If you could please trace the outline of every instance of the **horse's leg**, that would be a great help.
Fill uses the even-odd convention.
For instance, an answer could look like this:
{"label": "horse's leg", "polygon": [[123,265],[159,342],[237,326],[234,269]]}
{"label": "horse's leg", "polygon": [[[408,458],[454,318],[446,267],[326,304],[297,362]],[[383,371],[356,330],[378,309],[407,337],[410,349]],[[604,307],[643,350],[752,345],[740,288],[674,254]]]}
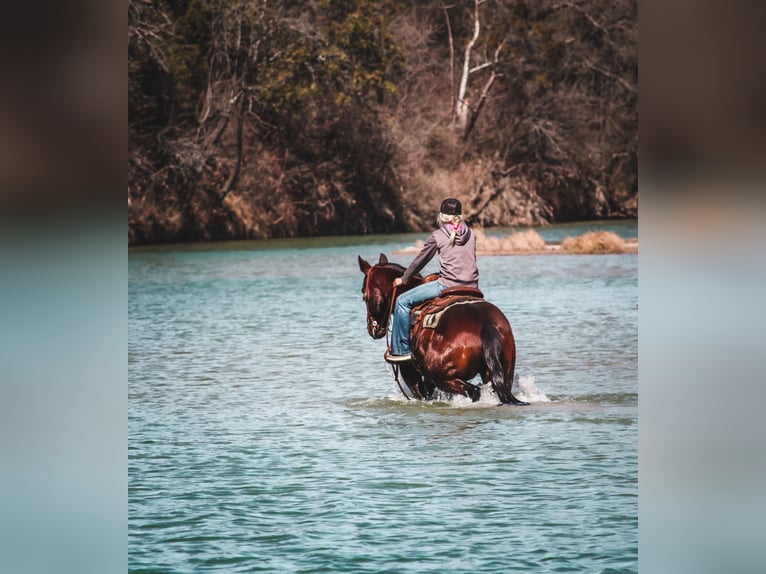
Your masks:
{"label": "horse's leg", "polygon": [[422,333],[419,331],[415,331],[410,335],[411,339],[410,346],[414,357],[416,357],[415,361],[402,363],[402,367],[410,370],[413,383],[409,386],[414,386],[419,395],[418,398],[422,400],[433,400],[436,388],[433,382],[427,377],[423,375],[416,365],[419,365],[425,351],[424,345],[427,340],[415,333]]}
{"label": "horse's leg", "polygon": [[457,394],[466,396],[472,400],[472,402],[476,402],[480,399],[481,392],[480,388],[470,384],[460,379],[452,379],[442,380],[436,385],[441,389],[452,394]]}
{"label": "horse's leg", "polygon": [[435,388],[432,382],[424,378],[415,367],[412,362],[406,362],[399,365],[401,377],[407,385],[414,396],[420,400],[432,400],[434,396]]}
{"label": "horse's leg", "polygon": [[422,395],[424,400],[433,400],[435,393],[436,388],[434,384],[430,381],[422,377],[419,385],[420,389]]}
{"label": "horse's leg", "polygon": [[401,375],[406,384],[416,399],[423,400],[431,400],[434,398],[435,388],[433,382],[423,375],[416,366],[415,362],[410,361],[402,363],[398,366]]}
{"label": "horse's leg", "polygon": [[435,352],[431,344],[431,329],[427,337],[422,332],[416,340],[417,350],[415,355],[421,361],[420,365],[424,372],[423,383],[426,391],[432,398],[436,388],[448,393],[466,396],[474,402],[479,400],[481,393],[480,388],[465,381],[456,375],[466,376],[466,372],[452,371],[448,376],[443,370],[445,359],[442,351]]}

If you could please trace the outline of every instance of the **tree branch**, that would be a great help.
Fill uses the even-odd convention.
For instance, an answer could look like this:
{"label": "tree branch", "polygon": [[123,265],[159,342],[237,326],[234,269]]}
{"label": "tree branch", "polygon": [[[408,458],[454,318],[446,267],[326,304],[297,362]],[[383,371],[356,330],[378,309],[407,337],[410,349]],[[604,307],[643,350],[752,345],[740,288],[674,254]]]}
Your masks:
{"label": "tree branch", "polygon": [[602,34],[607,42],[612,48],[617,49],[613,42],[609,33],[598,21],[580,6],[571,2],[563,2],[553,6],[543,14],[546,15],[551,12],[564,8],[569,8],[577,12],[585,18],[592,26]]}
{"label": "tree branch", "polygon": [[450,64],[450,89],[451,99],[450,103],[451,109],[451,123],[454,128],[456,120],[456,109],[454,79],[455,66],[454,43],[452,30],[448,12],[448,7],[442,2],[442,8],[444,12],[448,34],[449,42]]}
{"label": "tree branch", "polygon": [[487,97],[498,75],[493,71],[490,77],[485,84],[480,95],[479,100],[476,106],[472,111],[469,123],[468,124],[463,135],[464,142],[468,137],[473,129]]}
{"label": "tree branch", "polygon": [[495,62],[487,62],[469,70],[469,74],[472,74],[488,67],[493,66],[497,63]]}
{"label": "tree branch", "polygon": [[[493,68],[493,70],[490,77],[485,84],[480,94],[479,99],[475,107],[472,111],[470,120],[463,134],[463,141],[467,139],[474,127],[483,106],[495,81],[499,76]],[[504,45],[505,45],[506,40],[505,37],[495,50],[493,61],[488,63],[482,67],[494,66],[498,63],[500,54]]]}
{"label": "tree branch", "polygon": [[633,85],[629,83],[622,78],[602,68],[597,66],[591,62],[586,60],[585,64],[588,68],[609,78],[614,80],[622,86],[628,91],[632,93],[638,93],[638,89]]}
{"label": "tree branch", "polygon": [[237,117],[237,123],[236,140],[237,152],[235,164],[231,173],[219,195],[219,200],[222,202],[228,193],[235,187],[239,177],[243,155],[243,139],[244,113],[246,102],[246,98],[244,92],[240,92],[237,97],[239,97]]}
{"label": "tree branch", "polygon": [[456,106],[457,110],[456,114],[459,127],[464,130],[467,124],[468,103],[465,97],[470,70],[470,60],[473,48],[479,37],[480,31],[479,6],[486,0],[474,0],[474,30],[471,38],[466,45],[464,54],[463,71],[457,97]]}

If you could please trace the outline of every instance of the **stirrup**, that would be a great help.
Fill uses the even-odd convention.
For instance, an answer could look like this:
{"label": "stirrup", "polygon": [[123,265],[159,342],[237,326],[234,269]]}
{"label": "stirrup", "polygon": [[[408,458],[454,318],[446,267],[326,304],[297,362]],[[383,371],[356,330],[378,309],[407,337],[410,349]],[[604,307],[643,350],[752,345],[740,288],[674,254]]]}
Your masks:
{"label": "stirrup", "polygon": [[390,353],[390,350],[387,350],[384,355],[385,360],[390,363],[400,363],[409,361],[413,360],[410,353],[403,355],[394,355]]}

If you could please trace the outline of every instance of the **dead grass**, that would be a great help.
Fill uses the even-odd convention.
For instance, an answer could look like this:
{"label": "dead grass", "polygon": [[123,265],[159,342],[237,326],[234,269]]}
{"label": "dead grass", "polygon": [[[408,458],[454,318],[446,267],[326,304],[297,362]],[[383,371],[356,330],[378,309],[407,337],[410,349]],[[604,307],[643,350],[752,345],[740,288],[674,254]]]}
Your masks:
{"label": "dead grass", "polygon": [[534,230],[527,230],[513,233],[509,236],[505,238],[491,237],[486,236],[481,229],[476,229],[477,241],[477,251],[484,253],[521,253],[542,251],[546,250],[546,244],[543,238]]}
{"label": "dead grass", "polygon": [[[592,231],[576,237],[569,237],[563,240],[560,245],[546,243],[542,237],[534,230],[530,229],[513,233],[507,237],[503,238],[487,236],[481,228],[474,228],[477,241],[477,254],[482,255],[543,254],[563,253],[568,254],[597,254],[638,253],[638,239],[623,239],[613,232],[607,231]],[[424,241],[418,239],[414,245],[400,250],[395,253],[418,253],[424,245]]]}
{"label": "dead grass", "polygon": [[566,253],[589,254],[622,253],[626,252],[626,246],[625,241],[612,231],[592,231],[576,237],[567,237],[561,243],[561,251]]}

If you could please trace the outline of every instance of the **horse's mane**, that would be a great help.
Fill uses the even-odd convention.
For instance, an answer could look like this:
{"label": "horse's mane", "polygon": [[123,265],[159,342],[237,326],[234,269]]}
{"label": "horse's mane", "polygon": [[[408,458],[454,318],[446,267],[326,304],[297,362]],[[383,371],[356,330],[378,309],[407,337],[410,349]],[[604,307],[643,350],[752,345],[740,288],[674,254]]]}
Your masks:
{"label": "horse's mane", "polygon": [[[374,266],[382,269],[391,270],[399,272],[402,274],[406,271],[406,267],[396,263],[388,262],[383,264],[379,263]],[[369,279],[369,275],[366,275],[362,290],[366,292]],[[423,277],[418,273],[412,275],[413,279],[417,281],[422,281]]]}
{"label": "horse's mane", "polygon": [[396,263],[389,262],[385,264],[378,264],[378,267],[389,269],[393,269],[404,272],[406,269],[405,267],[401,265]]}
{"label": "horse's mane", "polygon": [[[402,272],[402,275],[406,271],[405,267],[401,265],[396,263],[389,262],[385,264],[378,264],[378,267],[388,269],[390,269]],[[412,275],[412,279],[419,280],[424,279],[420,273],[415,273]]]}

